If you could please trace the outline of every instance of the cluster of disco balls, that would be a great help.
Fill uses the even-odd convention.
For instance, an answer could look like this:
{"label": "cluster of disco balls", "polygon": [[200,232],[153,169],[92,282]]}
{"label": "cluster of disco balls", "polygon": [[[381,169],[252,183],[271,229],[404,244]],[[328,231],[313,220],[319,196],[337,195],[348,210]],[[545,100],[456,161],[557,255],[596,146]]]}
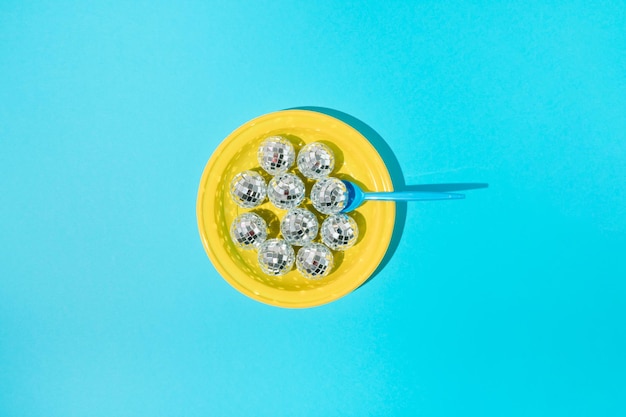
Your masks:
{"label": "cluster of disco balls", "polygon": [[[277,208],[288,210],[280,223],[281,238],[268,239],[268,227],[266,221],[255,212],[246,212],[234,219],[230,231],[232,240],[241,249],[257,249],[260,268],[268,275],[282,275],[290,271],[295,263],[298,271],[307,279],[322,279],[330,273],[334,264],[332,250],[342,251],[354,246],[358,236],[357,223],[349,216],[340,212],[346,205],[346,187],[339,179],[327,177],[334,170],[335,158],[330,148],[322,143],[316,142],[304,146],[297,155],[291,142],[282,136],[270,136],[261,143],[257,153],[257,158],[261,168],[274,177],[267,183],[262,175],[252,170],[241,172],[232,179],[230,186],[230,194],[234,202],[244,208],[252,209],[262,204],[266,198]],[[310,198],[314,208],[321,213],[329,215],[320,225],[315,214],[307,209],[299,207],[305,198],[305,186],[303,180],[297,175],[288,171],[295,163],[302,176],[316,181],[312,189]],[[313,242],[321,234],[321,243]],[[300,246],[296,255],[293,246]]]}

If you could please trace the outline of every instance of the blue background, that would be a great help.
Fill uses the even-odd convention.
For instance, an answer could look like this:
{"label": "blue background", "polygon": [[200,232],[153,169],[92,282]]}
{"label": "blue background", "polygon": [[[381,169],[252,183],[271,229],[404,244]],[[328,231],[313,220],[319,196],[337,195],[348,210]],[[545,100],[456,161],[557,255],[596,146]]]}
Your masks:
{"label": "blue background", "polygon": [[[2,0],[0,10],[0,416],[363,416],[367,415],[626,416],[626,190],[626,5],[622,2],[422,2],[250,2],[33,2]],[[485,181],[490,188],[468,191],[466,201],[409,204],[402,239],[385,269],[361,289],[326,307],[293,311],[262,305],[237,293],[215,272],[200,243],[195,218],[196,191],[204,165],[223,138],[241,124],[264,113],[299,106],[321,106],[342,111],[370,125],[396,154],[406,185]]]}

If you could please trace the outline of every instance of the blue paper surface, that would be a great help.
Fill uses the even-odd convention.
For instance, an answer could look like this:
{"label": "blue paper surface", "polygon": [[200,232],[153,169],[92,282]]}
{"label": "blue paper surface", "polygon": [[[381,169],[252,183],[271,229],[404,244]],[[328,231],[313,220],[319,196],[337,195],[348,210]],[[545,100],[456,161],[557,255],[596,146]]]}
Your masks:
{"label": "blue paper surface", "polygon": [[[0,3],[0,416],[404,416],[626,416],[626,187],[626,5],[622,2],[367,2],[321,1],[314,4],[280,1],[262,5],[249,2],[28,2],[8,0]],[[216,274],[200,243],[195,218],[196,193],[203,167],[219,143],[236,127],[263,113],[306,105],[338,110],[367,124],[388,144],[399,164],[404,184],[488,183],[490,188],[467,191],[466,201],[409,203],[403,233],[393,256],[373,281],[341,300],[319,308],[293,311],[263,305],[241,295]]]}

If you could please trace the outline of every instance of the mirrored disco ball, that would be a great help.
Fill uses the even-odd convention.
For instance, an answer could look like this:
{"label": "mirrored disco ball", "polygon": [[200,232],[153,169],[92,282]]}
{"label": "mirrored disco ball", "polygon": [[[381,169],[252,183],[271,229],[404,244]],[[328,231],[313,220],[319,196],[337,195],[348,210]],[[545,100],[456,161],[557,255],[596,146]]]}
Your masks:
{"label": "mirrored disco ball", "polygon": [[265,181],[261,175],[253,171],[244,171],[244,172],[237,174],[232,180],[230,184],[230,194],[233,201],[238,205],[245,208],[254,208],[261,204],[265,200],[267,190]]}
{"label": "mirrored disco ball", "polygon": [[285,241],[281,239],[268,239],[259,247],[258,256],[258,261],[263,272],[269,275],[282,275],[288,272],[292,269],[294,263],[295,257],[293,248]]}
{"label": "mirrored disco ball", "polygon": [[334,263],[333,255],[330,249],[323,244],[315,243],[311,243],[299,249],[296,259],[297,270],[307,279],[321,279],[329,274],[333,267]]}
{"label": "mirrored disco ball", "polygon": [[314,142],[303,147],[298,154],[297,163],[298,168],[305,177],[313,179],[320,179],[327,176],[333,171],[335,163],[335,158],[331,149],[322,143],[318,142]]}
{"label": "mirrored disco ball", "polygon": [[328,217],[323,221],[321,228],[321,234],[323,243],[333,250],[338,250],[342,251],[354,246],[358,237],[358,227],[356,221],[346,214],[340,213],[342,214],[335,214]]}
{"label": "mirrored disco ball", "polygon": [[257,159],[262,168],[270,174],[274,175],[286,172],[293,164],[295,160],[295,151],[293,146],[290,141],[280,136],[272,136],[265,139],[261,144],[257,152]]}
{"label": "mirrored disco ball", "polygon": [[281,222],[280,228],[282,234],[286,241],[293,245],[302,246],[312,241],[318,235],[319,225],[316,216],[311,212],[305,209],[297,208],[293,208],[287,213]]}
{"label": "mirrored disco ball", "polygon": [[331,178],[324,178],[318,181],[313,185],[310,197],[313,205],[315,209],[324,214],[333,214],[338,213],[345,208],[348,202],[347,193],[347,189],[344,183],[340,179],[329,177]]}
{"label": "mirrored disco ball", "polygon": [[257,249],[267,238],[267,224],[264,219],[255,213],[243,213],[232,221],[230,231],[232,240],[237,246],[243,249]]}
{"label": "mirrored disco ball", "polygon": [[280,174],[271,179],[268,186],[267,193],[269,200],[277,207],[283,209],[288,209],[296,207],[301,203],[305,195],[305,186],[301,179],[296,175],[289,173]]}

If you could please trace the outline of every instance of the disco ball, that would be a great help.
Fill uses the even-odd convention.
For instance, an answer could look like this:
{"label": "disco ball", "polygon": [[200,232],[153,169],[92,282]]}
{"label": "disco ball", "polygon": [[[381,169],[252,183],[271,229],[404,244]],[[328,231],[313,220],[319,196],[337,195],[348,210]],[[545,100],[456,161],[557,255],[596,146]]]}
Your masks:
{"label": "disco ball", "polygon": [[313,179],[320,179],[326,177],[333,171],[335,163],[335,158],[331,149],[322,143],[318,142],[314,142],[304,146],[298,154],[297,161],[297,165],[299,170],[305,177]]}
{"label": "disco ball", "polygon": [[305,209],[297,208],[293,208],[287,213],[281,222],[280,228],[282,234],[286,241],[293,245],[302,246],[310,242],[315,239],[318,233],[319,225],[316,216],[311,212]]}
{"label": "disco ball", "polygon": [[340,179],[330,177],[328,178],[324,178],[318,181],[313,185],[310,197],[313,205],[315,209],[324,214],[333,214],[338,213],[345,208],[348,202],[347,189],[344,183]]}
{"label": "disco ball", "polygon": [[292,269],[294,263],[295,257],[293,248],[285,241],[281,239],[268,239],[260,247],[258,253],[258,261],[263,272],[269,275],[282,275],[288,272]]}
{"label": "disco ball", "polygon": [[333,267],[334,262],[333,255],[330,249],[323,244],[315,243],[310,243],[300,249],[297,254],[296,261],[297,270],[306,278],[314,280],[323,278],[329,274]]}
{"label": "disco ball", "polygon": [[305,196],[305,186],[301,179],[296,175],[289,173],[284,173],[276,176],[270,180],[267,191],[268,199],[277,207],[283,209],[288,209],[296,207],[301,203]]}
{"label": "disco ball", "polygon": [[253,171],[244,171],[244,172],[237,174],[232,180],[230,184],[230,194],[233,201],[238,205],[245,208],[254,208],[261,204],[265,200],[267,190],[265,181],[261,175]]}
{"label": "disco ball", "polygon": [[235,218],[231,225],[230,232],[233,242],[239,247],[243,249],[257,249],[267,238],[268,231],[266,221],[255,213],[247,212],[249,213],[244,213]]}
{"label": "disco ball", "polygon": [[286,172],[294,163],[295,159],[295,151],[293,145],[286,138],[279,136],[272,136],[265,139],[258,148],[257,155],[258,161],[262,168],[270,174],[275,175]]}
{"label": "disco ball", "polygon": [[322,242],[332,249],[341,251],[349,249],[356,243],[358,236],[358,227],[356,221],[346,214],[340,213],[342,214],[335,214],[328,217],[323,221],[321,228]]}

